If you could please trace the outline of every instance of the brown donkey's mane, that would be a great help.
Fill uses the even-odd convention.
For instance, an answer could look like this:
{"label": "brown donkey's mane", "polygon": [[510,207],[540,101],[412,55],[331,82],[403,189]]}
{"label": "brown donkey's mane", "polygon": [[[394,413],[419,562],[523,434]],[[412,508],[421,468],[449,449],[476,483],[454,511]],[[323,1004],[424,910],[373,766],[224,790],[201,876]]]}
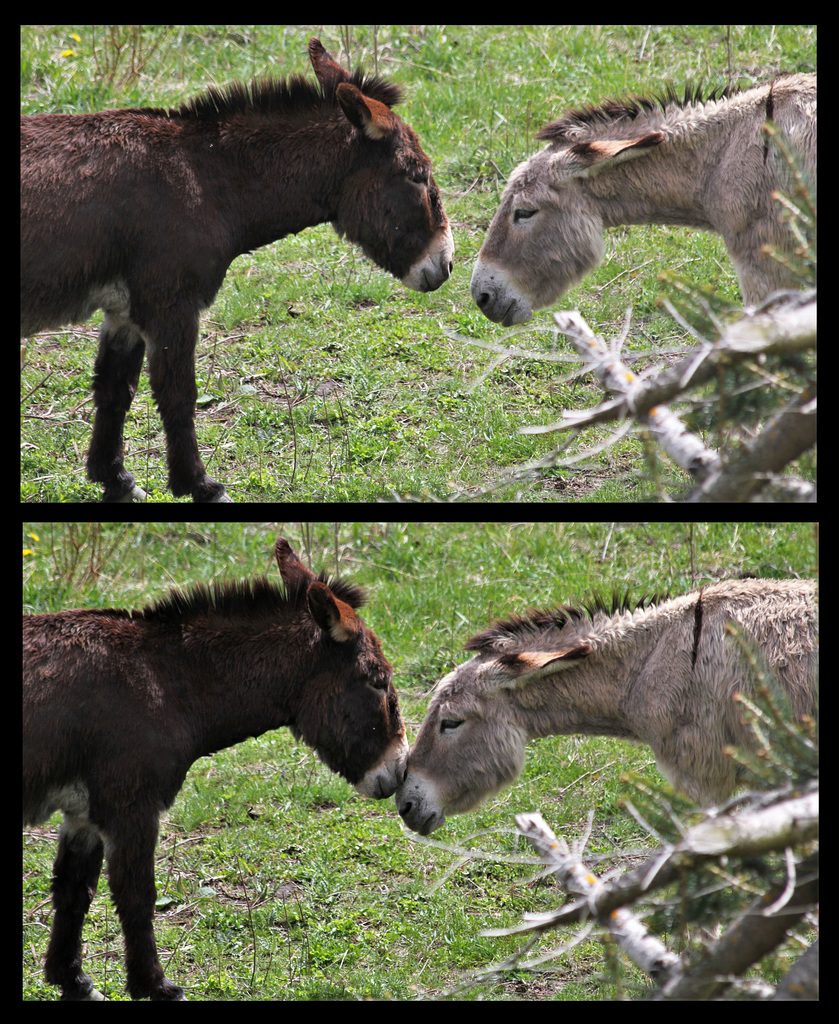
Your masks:
{"label": "brown donkey's mane", "polygon": [[[209,614],[231,617],[245,615],[254,622],[264,615],[274,615],[283,610],[294,612],[306,606],[309,580],[301,579],[286,585],[278,585],[263,577],[251,580],[233,581],[217,581],[209,585],[195,584],[186,589],[174,589],[166,596],[139,609],[111,608],[85,610],[85,615],[101,615],[110,618],[140,619],[168,624],[184,623],[194,618]],[[331,577],[323,570],[314,578],[328,587],[335,597],[356,610],[366,605],[366,594],[363,588],[345,579]]]}
{"label": "brown donkey's mane", "polygon": [[[210,87],[206,91],[175,108],[142,108],[136,112],[159,116],[206,121],[219,120],[231,115],[251,112],[268,115],[310,112],[313,105],[325,103],[338,109],[336,89],[342,80],[333,80],[323,85],[293,74],[287,78],[254,80],[249,83],[236,82],[220,87]],[[358,68],[347,81],[367,96],[391,107],[400,102],[402,93],[399,87],[377,76],[367,76]]]}
{"label": "brown donkey's mane", "polygon": [[[253,620],[262,613],[269,615],[285,608],[292,611],[305,607],[310,580],[302,579],[282,587],[264,578],[235,582],[216,582],[209,586],[200,584],[191,586],[188,590],[174,590],[166,597],[138,611],[117,613],[132,617],[171,623],[176,623],[210,613],[223,616],[246,614]],[[327,573],[321,572],[315,579],[329,587],[335,597],[356,610],[364,605],[366,596],[362,588],[346,580],[330,578]]]}

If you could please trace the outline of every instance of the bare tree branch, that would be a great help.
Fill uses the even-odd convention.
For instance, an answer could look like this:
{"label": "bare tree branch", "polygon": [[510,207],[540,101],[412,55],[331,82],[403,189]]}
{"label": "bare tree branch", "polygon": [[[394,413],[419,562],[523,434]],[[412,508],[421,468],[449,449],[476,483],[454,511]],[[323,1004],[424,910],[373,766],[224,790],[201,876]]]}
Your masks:
{"label": "bare tree branch", "polygon": [[[595,410],[564,413],[565,423],[546,428],[524,428],[524,432],[572,429],[629,417],[646,427],[662,449],[700,484],[687,501],[746,501],[755,497],[788,463],[810,449],[815,442],[815,387],[796,397],[771,419],[743,455],[727,463],[684,425],[667,403],[714,377],[721,368],[759,357],[799,354],[816,346],[816,292],[788,294],[783,303],[747,316],[723,330],[717,342],[701,344],[678,363],[648,379],[638,376],[619,355],[629,327],[610,343],[593,331],[577,311],[554,314],[555,323],[581,357],[587,361],[608,394]],[[815,500],[814,489],[795,489],[791,493],[794,500]],[[564,465],[569,461],[550,457],[550,465]]]}
{"label": "bare tree branch", "polygon": [[[551,912],[524,914],[523,923],[512,928],[486,930],[486,936],[543,932],[572,922],[595,921],[610,931],[627,956],[658,984],[658,999],[709,999],[719,997],[737,978],[783,942],[788,930],[814,908],[818,901],[818,853],[814,853],[797,865],[791,849],[814,840],[818,834],[818,784],[814,779],[798,794],[777,800],[777,795],[752,794],[744,810],[714,815],[683,831],[681,841],[664,844],[651,858],[623,876],[606,881],[597,878],[583,863],[582,852],[571,852],[565,840],[555,835],[539,813],[517,815],[516,825],[565,888],[581,897]],[[682,878],[704,864],[717,865],[755,857],[771,851],[785,851],[786,877],[730,922],[720,938],[708,943],[704,957],[684,960],[648,931],[640,918],[625,907]],[[808,961],[798,969],[788,999],[817,990],[817,977]]]}

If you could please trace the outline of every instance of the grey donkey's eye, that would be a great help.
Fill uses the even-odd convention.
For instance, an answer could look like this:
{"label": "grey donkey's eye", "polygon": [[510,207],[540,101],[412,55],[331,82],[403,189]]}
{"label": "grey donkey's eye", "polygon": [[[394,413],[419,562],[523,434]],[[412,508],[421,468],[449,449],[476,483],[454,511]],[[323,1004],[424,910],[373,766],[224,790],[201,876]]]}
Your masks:
{"label": "grey donkey's eye", "polygon": [[463,724],[463,720],[451,719],[441,719],[440,724],[440,729],[441,733],[453,731]]}

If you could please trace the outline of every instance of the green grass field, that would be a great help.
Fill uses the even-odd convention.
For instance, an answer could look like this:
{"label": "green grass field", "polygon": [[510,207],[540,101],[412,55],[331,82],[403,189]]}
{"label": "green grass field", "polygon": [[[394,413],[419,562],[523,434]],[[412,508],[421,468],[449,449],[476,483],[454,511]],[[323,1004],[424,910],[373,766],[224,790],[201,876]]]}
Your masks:
{"label": "green grass field", "polygon": [[[502,363],[473,389],[494,357],[451,336],[498,342],[506,333],[483,317],[468,294],[472,265],[511,169],[537,148],[535,131],[567,108],[630,92],[654,92],[667,82],[748,85],[784,71],[811,71],[815,66],[816,27],[579,27],[381,27],[354,27],[349,42],[351,63],[377,70],[405,87],[401,115],[417,132],[432,159],[456,242],[455,270],[448,284],[427,296],[408,291],[323,225],[236,259],[216,301],[202,320],[197,362],[199,444],[210,474],[226,483],[234,501],[457,500],[646,501],[687,482],[668,468],[658,482],[647,479],[642,440],[633,436],[573,467],[502,485],[509,469],[552,452],[557,443],[550,435],[521,435],[518,427],[557,422],[563,410],[593,406],[600,396],[597,385],[558,379],[572,367],[515,358]],[[346,56],[337,26],[119,29],[23,28],[21,77],[24,112],[80,112],[120,106],[176,105],[213,83],[298,72],[309,74],[305,42],[314,33],[346,64]],[[688,230],[640,227],[609,232],[605,263],[560,302],[561,308],[578,308],[598,333],[616,335],[631,305],[634,328],[626,351],[664,349],[688,337],[657,303],[660,271],[674,270],[737,303],[737,281],[720,238]],[[22,359],[22,501],[91,501],[100,491],[85,481],[83,465],[92,419],[91,378],[99,313],[88,324],[29,341]],[[127,463],[155,501],[174,501],[166,489],[162,428],[144,375],[126,429]],[[549,310],[516,343],[543,349],[556,347]],[[586,432],[585,447],[605,438],[606,429]]]}
{"label": "green grass field", "polygon": [[[195,763],[173,807],[162,818],[156,872],[159,901],[155,929],[166,974],[187,987],[190,999],[431,998],[458,991],[459,998],[610,999],[645,981],[627,966],[621,984],[605,980],[604,950],[590,939],[553,962],[550,975],[520,969],[464,989],[473,972],[500,963],[522,945],[519,939],[481,937],[480,929],[515,925],[523,912],[555,909],[563,897],[555,882],[536,882],[530,847],[515,834],[514,814],[539,809],[557,833],[572,841],[582,835],[589,810],[595,816],[586,856],[607,858],[603,868],[629,864],[622,850],[641,857],[654,843],[619,804],[634,793],[623,773],[632,772],[653,785],[661,782],[649,749],[598,737],[556,737],[531,743],[524,775],[515,785],[473,813],[452,818],[426,842],[404,829],[392,801],[365,801],[282,729]],[[410,739],[416,735],[432,684],[463,660],[464,642],[494,618],[580,599],[593,590],[684,591],[700,583],[746,571],[766,577],[815,576],[817,558],[812,524],[479,524],[337,523],[340,572],[370,589],[364,618],[377,633],[392,664]],[[282,533],[302,555],[301,524],[52,525],[24,523],[24,612],[53,611],[68,607],[142,606],[175,585],[266,574],[277,579],[271,548]],[[43,982],[42,965],[52,918],[49,882],[59,816],[43,827],[25,829],[23,846],[23,997],[54,998],[57,993]],[[85,926],[86,968],[107,998],[125,998],[121,935],[104,877]],[[331,524],[309,524],[313,567],[334,571],[336,540]],[[494,859],[465,859],[433,844],[484,851]],[[532,955],[568,937],[549,933]]]}

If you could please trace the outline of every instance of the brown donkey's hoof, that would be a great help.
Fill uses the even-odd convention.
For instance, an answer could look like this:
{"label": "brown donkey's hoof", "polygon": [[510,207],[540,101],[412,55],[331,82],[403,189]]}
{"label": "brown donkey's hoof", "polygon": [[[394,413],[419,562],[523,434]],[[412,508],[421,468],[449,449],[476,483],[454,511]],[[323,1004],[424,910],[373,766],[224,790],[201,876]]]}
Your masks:
{"label": "brown donkey's hoof", "polygon": [[130,489],[116,496],[112,496],[113,492],[106,490],[103,495],[102,503],[121,503],[146,502],[148,495],[139,485],[134,484]]}

